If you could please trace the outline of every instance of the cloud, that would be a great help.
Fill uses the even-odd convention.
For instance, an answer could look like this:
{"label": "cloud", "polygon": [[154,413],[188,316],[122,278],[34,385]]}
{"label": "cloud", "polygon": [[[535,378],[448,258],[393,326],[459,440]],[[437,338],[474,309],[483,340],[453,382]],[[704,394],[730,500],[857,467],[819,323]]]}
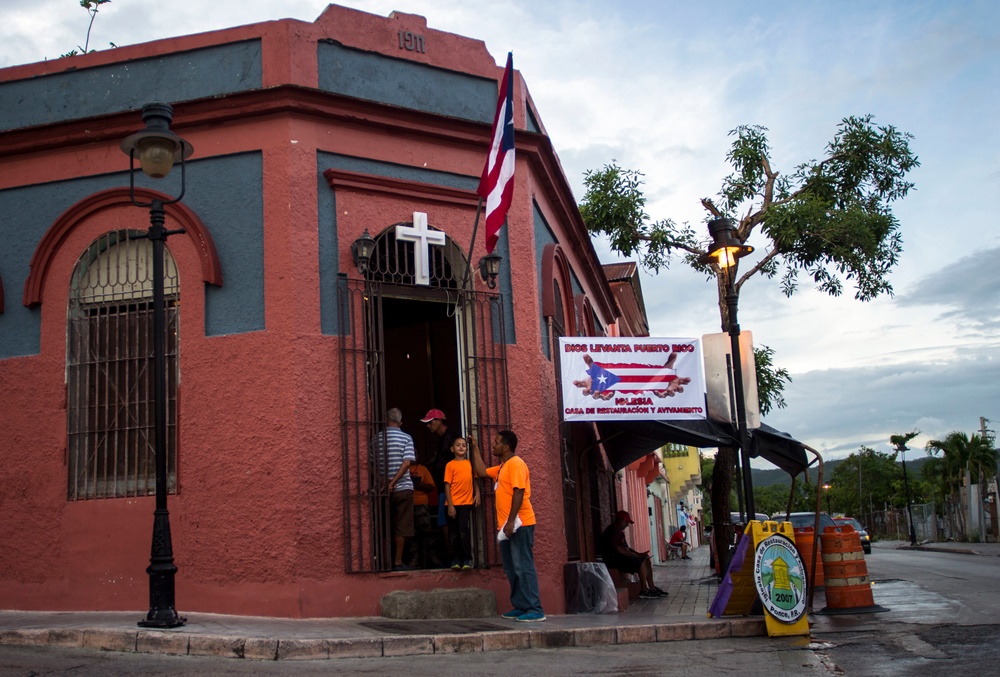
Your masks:
{"label": "cloud", "polygon": [[898,304],[911,308],[920,306],[943,306],[949,309],[940,314],[937,320],[962,323],[980,332],[996,332],[1000,327],[1000,246],[961,258],[924,277],[898,298]]}
{"label": "cloud", "polygon": [[832,369],[795,374],[785,393],[789,406],[768,416],[768,423],[815,447],[827,458],[840,458],[856,451],[861,444],[887,450],[889,435],[918,429],[922,434],[910,445],[917,450],[929,439],[938,438],[953,430],[976,431],[979,417],[996,418],[1000,394],[1000,344],[971,348],[944,361],[931,354],[925,361],[917,359],[905,364],[849,369]]}

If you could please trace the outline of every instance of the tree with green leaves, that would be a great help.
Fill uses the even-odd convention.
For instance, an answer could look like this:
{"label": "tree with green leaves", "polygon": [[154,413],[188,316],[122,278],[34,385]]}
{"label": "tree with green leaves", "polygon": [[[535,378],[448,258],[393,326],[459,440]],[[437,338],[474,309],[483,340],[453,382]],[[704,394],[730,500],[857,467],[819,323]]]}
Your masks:
{"label": "tree with green leaves", "polygon": [[778,367],[773,363],[774,350],[768,346],[762,344],[753,348],[757,383],[757,390],[760,414],[766,415],[775,408],[785,408],[786,402],[783,394],[786,381],[791,383],[792,379],[787,369]]}
{"label": "tree with green leaves", "polygon": [[927,441],[926,449],[937,458],[940,453],[940,468],[946,507],[946,515],[959,532],[969,535],[969,531],[963,503],[960,498],[960,488],[965,484],[975,484],[995,475],[998,457],[998,453],[989,440],[978,434],[969,435],[960,431],[952,431],[944,439]]}
{"label": "tree with green leaves", "polygon": [[[796,291],[800,274],[806,274],[822,292],[836,296],[852,284],[857,300],[866,301],[893,292],[888,276],[897,263],[903,246],[898,223],[890,207],[913,188],[906,175],[920,164],[908,146],[912,136],[891,126],[879,126],[871,115],[843,118],[821,158],[805,161],[786,174],[774,169],[766,127],[745,124],[729,132],[733,139],[727,158],[733,172],[725,178],[716,199],[702,198],[707,219],[726,217],[736,222],[735,236],[742,245],[757,243],[760,256],[741,276],[734,266],[728,269],[737,296],[747,280],[758,274],[768,278],[780,277],[781,290],[789,297]],[[644,267],[655,272],[667,267],[675,254],[692,267],[716,278],[722,331],[730,329],[724,277],[717,265],[699,262],[709,247],[704,232],[668,218],[652,221],[645,210],[642,172],[621,168],[614,161],[600,169],[585,172],[586,193],[579,209],[591,234],[606,236],[613,250],[626,257],[637,257]],[[730,512],[729,499],[737,450],[720,447],[714,470],[712,506],[717,522]],[[764,379],[765,385],[782,388],[785,382]],[[716,533],[723,537],[721,525],[716,523]]]}
{"label": "tree with green leaves", "polygon": [[979,434],[968,435],[959,431],[953,431],[942,440],[930,440],[925,448],[934,455],[941,454],[944,462],[944,471],[953,488],[961,485],[963,477],[967,472],[972,483],[978,483],[994,475],[997,462],[997,450],[992,448],[990,442]]}
{"label": "tree with green leaves", "polygon": [[881,452],[866,446],[861,446],[857,452],[853,453],[837,465],[829,479],[831,503],[835,511],[858,517],[870,512],[872,505],[882,506],[886,502],[895,503],[899,496],[895,486],[902,478],[902,472],[897,460],[897,453]]}
{"label": "tree with green leaves", "polygon": [[[110,4],[112,0],[80,0],[79,5],[88,12],[90,18],[86,35],[85,44],[64,54],[59,56],[66,57],[92,52],[97,50],[89,50],[89,41],[94,22],[99,11],[100,6]],[[111,47],[116,47],[115,43],[109,43]]]}

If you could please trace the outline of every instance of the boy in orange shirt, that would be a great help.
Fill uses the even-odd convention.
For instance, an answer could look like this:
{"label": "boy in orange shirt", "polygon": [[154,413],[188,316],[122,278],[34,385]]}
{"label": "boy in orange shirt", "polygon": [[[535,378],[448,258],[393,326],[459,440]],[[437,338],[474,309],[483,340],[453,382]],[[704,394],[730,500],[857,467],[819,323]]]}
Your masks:
{"label": "boy in orange shirt", "polygon": [[444,476],[444,490],[446,501],[450,535],[452,542],[451,550],[454,554],[452,569],[470,570],[473,566],[471,536],[471,520],[473,508],[480,503],[479,486],[473,479],[473,466],[468,457],[467,440],[461,437],[456,437],[451,447],[454,458],[446,464]]}

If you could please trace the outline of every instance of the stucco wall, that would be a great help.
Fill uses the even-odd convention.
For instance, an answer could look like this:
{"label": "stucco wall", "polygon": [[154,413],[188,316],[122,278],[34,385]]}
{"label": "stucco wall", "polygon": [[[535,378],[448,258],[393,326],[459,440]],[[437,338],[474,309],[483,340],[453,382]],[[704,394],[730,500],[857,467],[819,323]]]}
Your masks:
{"label": "stucco wall", "polygon": [[[175,558],[178,566],[177,605],[182,610],[290,616],[377,615],[379,596],[390,590],[475,585],[492,589],[504,605],[509,587],[499,567],[467,573],[345,574],[337,332],[334,296],[337,273],[356,275],[348,248],[366,227],[372,234],[419,211],[464,248],[470,242],[476,209],[472,193],[482,167],[499,70],[481,42],[430,30],[422,18],[399,13],[387,18],[332,7],[314,24],[278,22],[83,56],[79,72],[51,73],[59,64],[22,67],[0,74],[0,91],[15,92],[41,74],[74,92],[122,70],[115,58],[151,70],[145,80],[169,85],[156,71],[198,62],[218,42],[232,65],[215,77],[195,75],[194,89],[171,89],[179,128],[194,147],[184,204],[203,221],[217,248],[223,285],[206,287],[201,278],[202,260],[193,238],[176,234],[167,241],[181,279],[178,493],[169,500]],[[51,90],[31,106],[54,111],[46,121],[62,129],[47,158],[25,151],[18,136],[0,132],[0,145],[8,154],[0,171],[0,267],[7,295],[6,312],[0,315],[0,487],[0,604],[7,608],[66,609],[145,609],[153,498],[66,501],[66,308],[70,275],[80,253],[101,234],[115,228],[146,228],[148,213],[127,204],[113,205],[79,222],[54,249],[40,305],[29,310],[18,303],[32,253],[48,228],[66,209],[99,190],[128,184],[117,135],[123,124],[139,126],[139,115],[123,123],[113,112],[139,106],[163,90],[135,88],[133,82],[79,115],[104,115],[74,122],[64,94]],[[504,263],[499,282],[509,321],[507,355],[511,419],[532,476],[536,514],[536,559],[546,611],[563,611],[562,571],[566,556],[554,367],[545,354],[539,300],[537,215],[543,215],[551,240],[567,241],[566,182],[542,143],[534,156],[519,154],[514,202],[499,244]],[[468,109],[404,98],[379,109],[351,102],[349,116],[327,92],[273,92],[268,86],[290,85],[347,89],[346,82],[292,57],[341,53],[328,40],[394,57],[380,78],[403,72],[469,96]],[[425,32],[430,49],[402,68],[395,42],[400,29]],[[570,252],[584,292],[602,294],[600,271],[587,270],[588,251]],[[333,167],[368,177],[354,188],[331,189],[322,172]],[[408,181],[406,192],[377,190],[379,177]],[[384,87],[347,92],[385,104]],[[516,105],[518,127],[526,125],[523,98]],[[483,252],[481,234],[470,256],[474,265]],[[168,193],[177,188],[174,177],[160,188]],[[44,126],[33,133],[54,142]],[[426,186],[450,188],[445,197]]]}

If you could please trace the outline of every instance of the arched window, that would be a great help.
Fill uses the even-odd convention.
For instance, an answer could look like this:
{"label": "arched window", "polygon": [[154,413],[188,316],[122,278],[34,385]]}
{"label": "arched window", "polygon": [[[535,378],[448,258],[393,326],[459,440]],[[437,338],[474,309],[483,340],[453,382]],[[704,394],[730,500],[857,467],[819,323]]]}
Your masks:
{"label": "arched window", "polygon": [[[107,233],[92,243],[79,259],[72,276],[68,308],[67,356],[68,450],[68,500],[141,496],[155,494],[153,315],[152,282],[152,243],[139,232],[121,230]],[[164,257],[166,387],[167,391],[167,492],[176,493],[177,447],[178,322],[179,280],[175,262],[165,246]]]}

